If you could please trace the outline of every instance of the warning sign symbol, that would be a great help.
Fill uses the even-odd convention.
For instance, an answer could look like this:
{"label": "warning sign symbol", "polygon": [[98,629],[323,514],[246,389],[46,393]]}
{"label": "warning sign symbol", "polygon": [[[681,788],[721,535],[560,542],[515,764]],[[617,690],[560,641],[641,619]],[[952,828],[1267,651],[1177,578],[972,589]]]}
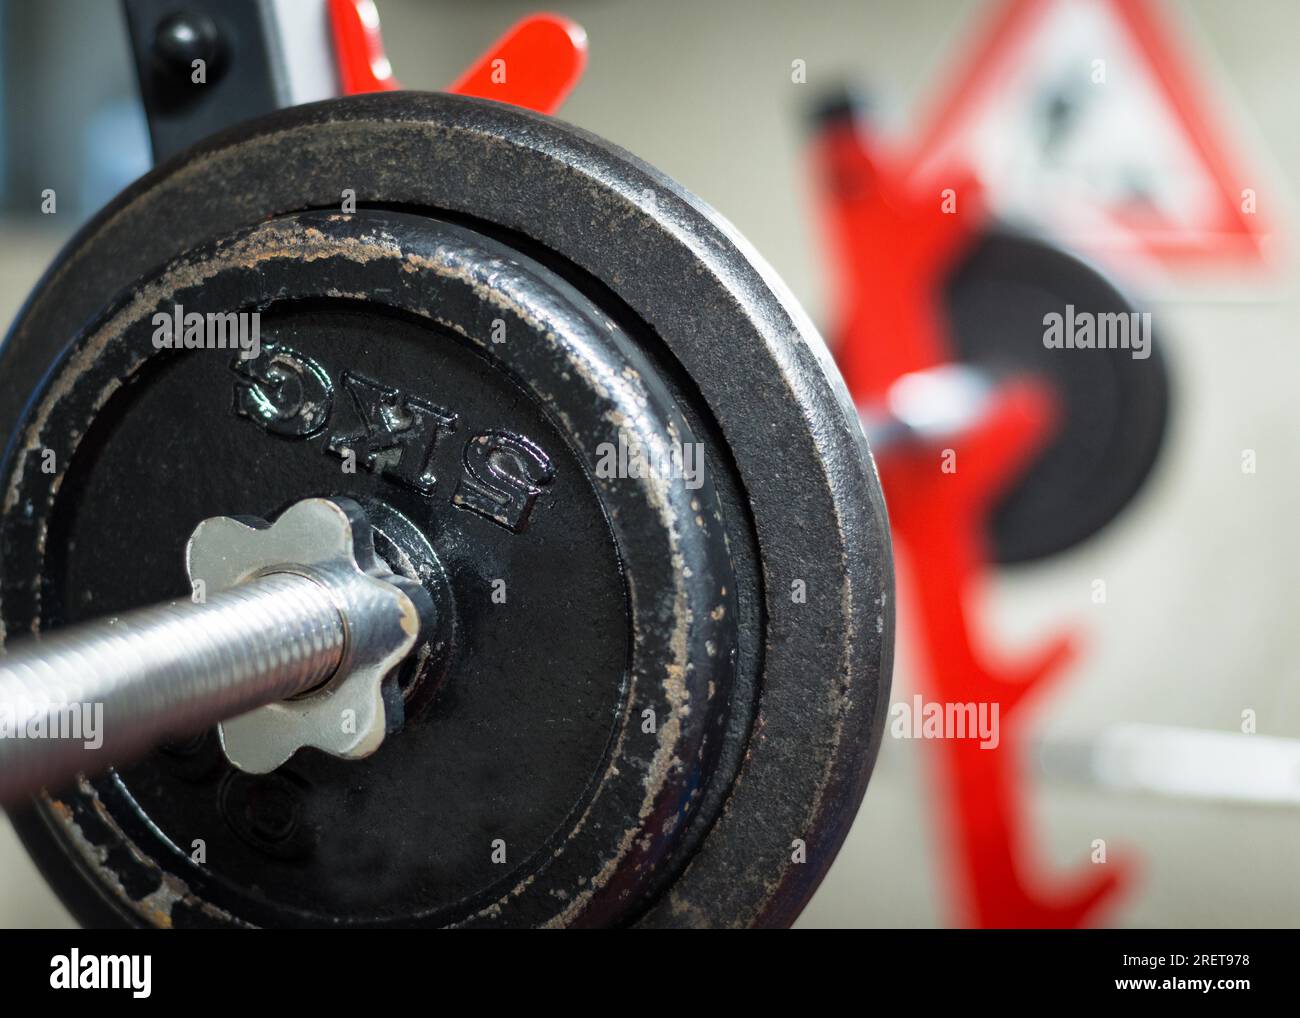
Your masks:
{"label": "warning sign symbol", "polygon": [[918,147],[917,173],[931,173],[953,165],[969,167],[980,178],[996,211],[1046,222],[1069,243],[1096,252],[1139,249],[1168,265],[1217,262],[1259,263],[1264,253],[1271,204],[1259,178],[1246,175],[1225,130],[1225,119],[1208,97],[1203,66],[1177,39],[1154,0],[1010,0],[952,84]]}

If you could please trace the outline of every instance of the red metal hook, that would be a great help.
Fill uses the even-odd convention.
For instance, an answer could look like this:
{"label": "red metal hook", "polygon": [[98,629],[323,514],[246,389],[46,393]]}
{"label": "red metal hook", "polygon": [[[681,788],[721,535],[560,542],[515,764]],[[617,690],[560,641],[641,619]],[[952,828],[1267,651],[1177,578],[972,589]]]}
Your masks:
{"label": "red metal hook", "polygon": [[378,12],[373,0],[329,0],[328,10],[342,95],[349,95],[400,89],[393,75],[391,65],[384,52]]}
{"label": "red metal hook", "polygon": [[[999,705],[998,747],[984,749],[976,739],[946,739],[934,742],[937,820],[946,834],[958,924],[988,927],[1076,927],[1090,921],[1133,871],[1127,860],[1112,858],[1105,867],[1064,881],[1041,870],[1032,860],[1020,766],[1025,746],[1025,704],[1062,670],[1075,651],[1074,637],[1062,634],[1023,662],[999,661],[975,639],[978,600],[990,570],[986,522],[1000,492],[1013,482],[1051,432],[1057,410],[1054,394],[1038,380],[1025,376],[1001,384],[982,419],[944,449],[900,448],[877,454],[895,536],[910,555],[911,591],[924,647],[923,698],[941,703],[985,703]],[[863,126],[841,116],[824,129],[816,145],[815,163],[835,277],[836,355],[852,394],[859,405],[883,402],[892,384],[901,376],[945,363],[952,353],[940,311],[943,281],[988,218],[974,178],[957,170],[918,183],[908,163],[869,149]],[[955,469],[941,469],[945,457]]]}
{"label": "red metal hook", "polygon": [[[491,99],[549,114],[555,113],[581,76],[586,64],[587,43],[585,31],[574,21],[555,14],[538,14],[521,19],[502,35],[446,90],[456,94]],[[342,93],[346,95],[400,89],[384,51],[377,10],[372,0],[329,0],[329,14]]]}
{"label": "red metal hook", "polygon": [[555,113],[581,76],[586,65],[587,41],[585,30],[575,22],[554,14],[538,14],[520,20],[503,35],[447,89],[452,93],[497,100],[548,114]]}

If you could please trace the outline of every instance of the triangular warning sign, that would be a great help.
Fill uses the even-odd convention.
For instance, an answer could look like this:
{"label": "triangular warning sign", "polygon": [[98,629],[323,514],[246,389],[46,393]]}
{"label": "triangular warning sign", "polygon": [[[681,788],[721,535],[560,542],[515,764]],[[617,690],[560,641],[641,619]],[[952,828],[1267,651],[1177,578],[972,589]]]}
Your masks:
{"label": "triangular warning sign", "polygon": [[1203,89],[1196,60],[1178,43],[1153,0],[1009,0],[950,87],[918,148],[917,173],[931,173],[953,165],[969,167],[980,178],[996,211],[1048,221],[1067,242],[1095,252],[1138,248],[1169,266],[1211,263],[1260,263],[1264,251],[1271,194],[1261,194],[1262,180],[1244,174]]}

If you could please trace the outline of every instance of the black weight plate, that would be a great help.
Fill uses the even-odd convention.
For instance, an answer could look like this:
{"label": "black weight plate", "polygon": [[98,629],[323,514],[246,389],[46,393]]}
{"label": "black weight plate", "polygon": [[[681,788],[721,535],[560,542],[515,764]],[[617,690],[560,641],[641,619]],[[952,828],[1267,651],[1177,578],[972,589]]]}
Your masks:
{"label": "black weight plate", "polygon": [[1169,413],[1169,385],[1160,334],[1153,329],[1150,357],[1135,360],[1130,350],[1054,349],[1044,346],[1044,316],[1065,313],[1067,304],[1094,314],[1139,312],[1105,277],[1084,262],[1035,237],[997,227],[981,236],[946,283],[945,301],[958,358],[998,373],[1028,372],[1050,381],[1061,400],[1059,428],[994,512],[991,537],[997,561],[1009,564],[1040,559],[1070,549],[1103,528],[1133,500],[1150,474],[1163,441]]}
{"label": "black weight plate", "polygon": [[[88,786],[138,850],[187,885],[170,919],[285,925],[614,922],[670,871],[693,826],[687,812],[711,781],[733,697],[738,593],[713,485],[599,476],[599,450],[621,434],[643,445],[696,442],[654,370],[615,323],[542,266],[463,227],[404,213],[364,210],[351,216],[319,212],[282,217],[183,256],[140,286],[74,344],[29,415],[31,431],[64,467],[50,473],[20,455],[14,489],[21,504],[50,507],[9,521],[3,551],[5,580],[42,568],[41,583],[5,583],[7,624],[53,626],[186,593],[177,553],[199,519],[288,506],[308,492],[382,504],[416,529],[436,560],[454,622],[438,657],[440,680],[377,754],[363,761],[338,761],[308,750],[267,778],[243,775],[222,764],[196,772],[192,753],[163,752]],[[227,350],[153,350],[154,315],[178,307],[195,314],[259,311],[265,347],[248,361]],[[377,468],[345,471],[335,443],[364,448],[357,410],[379,386],[399,392],[391,411],[439,420],[436,432],[414,427]],[[493,475],[483,446],[504,438],[502,447],[534,452],[538,495],[523,510],[475,495]],[[202,866],[176,859],[173,846],[203,843]],[[139,513],[162,489],[164,505]],[[646,709],[664,723],[643,729]]]}
{"label": "black weight plate", "polygon": [[[438,559],[456,616],[446,676],[375,756],[357,763],[306,751],[268,778],[242,775],[223,765],[195,774],[189,754],[162,753],[95,783],[97,797],[148,858],[167,858],[169,846],[202,840],[208,859],[177,874],[205,907],[257,925],[488,922],[503,912],[513,924],[613,921],[666,869],[691,824],[631,825],[637,836],[615,854],[607,832],[628,826],[627,803],[640,801],[647,817],[683,815],[710,781],[735,683],[737,591],[713,486],[598,477],[596,451],[619,431],[649,442],[696,441],[648,364],[617,326],[543,267],[463,227],[402,213],[365,210],[353,216],[319,212],[281,218],[174,261],[75,345],[32,417],[60,422],[41,437],[64,470],[26,472],[20,499],[53,508],[10,523],[5,549],[6,578],[30,569],[24,530],[44,532],[44,583],[8,586],[4,606],[11,625],[30,614],[45,627],[185,594],[177,552],[202,517],[286,507],[307,492],[381,502],[415,526]],[[382,469],[343,472],[331,436],[356,431],[347,403],[376,382],[402,391],[401,409],[436,407],[447,424]],[[193,313],[261,308],[263,353],[245,362],[228,351],[151,351],[154,313],[179,305]],[[540,495],[516,523],[497,502],[471,499],[484,475],[480,444],[502,435],[546,458]],[[267,377],[265,360],[327,382],[307,396],[263,383],[250,401],[251,380]],[[607,868],[620,902],[598,892],[596,879]],[[159,487],[167,493],[163,511],[138,512]],[[647,708],[665,721],[653,732],[640,727]],[[255,419],[274,398],[273,428]],[[499,838],[507,857],[495,861],[489,846]]]}
{"label": "black weight plate", "polygon": [[[614,486],[590,483],[559,495],[534,532],[549,535],[520,640],[503,628],[494,677],[528,655],[527,637],[554,639],[535,702],[512,716],[545,725],[548,705],[580,704],[592,721],[560,756],[544,734],[516,728],[520,760],[503,760],[511,746],[465,740],[472,794],[495,786],[502,800],[484,825],[535,812],[510,872],[439,871],[457,845],[420,846],[430,817],[421,752],[439,753],[429,717],[492,723],[492,697],[466,703],[464,660],[452,662],[429,707],[363,764],[313,759],[256,790],[229,773],[205,800],[242,813],[255,839],[276,840],[283,858],[238,859],[250,840],[216,833],[224,859],[197,866],[183,849],[184,830],[215,817],[177,801],[181,782],[208,781],[204,746],[189,745],[43,799],[17,823],[40,866],[85,920],[158,924],[488,922],[508,923],[772,924],[791,921],[826,872],[859,803],[883,727],[892,642],[892,580],[883,505],[855,415],[816,335],[764,266],[712,211],[624,153],[551,119],[479,100],[397,93],[298,107],[217,137],[179,156],[130,188],[76,237],[25,307],[0,356],[0,426],[10,438],[5,460],[3,615],[10,632],[102,609],[177,592],[164,547],[200,513],[275,511],[241,504],[250,494],[276,504],[321,491],[328,457],[269,445],[226,407],[228,367],[196,353],[151,357],[131,307],[158,301],[146,280],[216,308],[265,307],[270,338],[304,347],[336,376],[358,349],[421,397],[503,410],[503,425],[539,435],[567,479],[592,447],[579,415],[601,409],[602,385],[559,386],[556,362],[506,365],[516,388],[483,377],[490,300],[465,299],[457,325],[447,325],[419,287],[404,296],[401,262],[379,254],[386,244],[417,260],[411,276],[423,280],[454,233],[478,252],[436,284],[439,301],[460,281],[491,291],[494,278],[544,280],[549,297],[528,298],[533,335],[596,338],[605,322],[610,363],[645,390],[650,420],[705,443],[711,491],[646,525],[643,549]],[[487,529],[480,562],[472,539],[443,540],[447,510],[404,496],[396,508],[425,531],[447,570],[461,618],[474,583],[498,568],[491,549],[517,546]],[[355,844],[335,836],[327,860],[297,841],[282,820],[302,796],[308,833],[354,822]],[[662,737],[638,744],[630,721],[648,697],[662,700]],[[60,444],[69,497],[41,479],[32,451]],[[730,569],[736,584],[702,611],[665,591],[697,591]],[[590,621],[590,633],[571,633],[552,579],[571,572],[575,617]],[[516,786],[519,772],[561,760],[534,799]],[[152,535],[131,599],[125,593],[129,551]],[[296,216],[304,209],[336,210],[344,188],[356,191],[358,215]],[[632,598],[616,600],[607,562],[615,553]],[[637,660],[686,661],[652,683]],[[611,807],[599,823],[578,823],[590,799]],[[242,239],[255,237],[258,256],[230,262]],[[622,639],[631,650],[626,668],[609,668]],[[794,840],[806,843],[807,863],[791,863]],[[395,860],[391,885],[368,878]],[[607,767],[592,766],[603,733]],[[396,499],[362,487],[339,493]]]}

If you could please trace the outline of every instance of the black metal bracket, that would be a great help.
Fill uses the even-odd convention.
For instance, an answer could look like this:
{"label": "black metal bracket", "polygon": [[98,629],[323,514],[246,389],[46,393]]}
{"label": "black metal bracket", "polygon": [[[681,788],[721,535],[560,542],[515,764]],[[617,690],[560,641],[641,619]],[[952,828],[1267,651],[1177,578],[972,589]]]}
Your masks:
{"label": "black metal bracket", "polygon": [[123,0],[142,98],[148,121],[155,162],[160,162],[211,133],[290,104],[284,58],[270,0],[140,0]]}

